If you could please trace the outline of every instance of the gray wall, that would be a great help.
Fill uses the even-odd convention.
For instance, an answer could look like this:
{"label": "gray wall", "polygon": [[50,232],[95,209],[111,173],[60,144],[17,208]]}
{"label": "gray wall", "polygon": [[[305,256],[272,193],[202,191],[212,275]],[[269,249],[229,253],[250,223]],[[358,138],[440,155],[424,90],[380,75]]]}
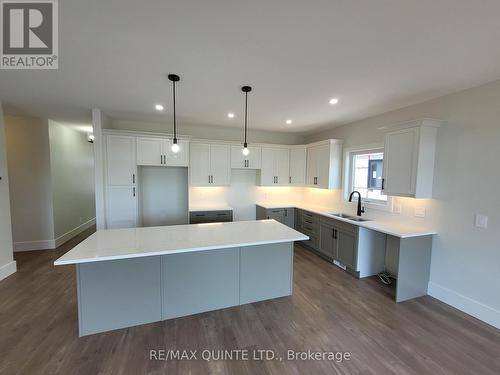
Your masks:
{"label": "gray wall", "polygon": [[140,217],[143,226],[155,226],[181,224],[188,224],[188,169],[179,167],[151,167],[143,166],[139,168],[139,197]]}
{"label": "gray wall", "polygon": [[48,123],[46,119],[12,116],[5,117],[8,162],[13,241],[16,249],[50,248],[50,241],[54,240],[52,189],[51,185],[50,156],[48,129]]}
{"label": "gray wall", "polygon": [[[333,128],[308,136],[307,142],[329,138],[340,138],[345,140],[345,146],[349,147],[383,141],[384,130],[378,128],[424,117],[430,117],[446,120],[447,124],[439,128],[435,169],[434,200],[397,199],[403,207],[402,215],[407,219],[436,229],[439,233],[433,244],[430,293],[451,304],[500,327],[500,294],[497,289],[500,284],[500,241],[497,236],[500,225],[500,199],[498,194],[500,183],[500,175],[498,151],[500,144],[500,80],[492,83],[370,118],[337,128]],[[477,212],[489,216],[489,229],[474,228],[474,216]],[[413,209],[417,206],[426,207],[427,215],[425,219],[418,219],[413,216]],[[388,218],[398,220],[399,216],[387,213]]]}
{"label": "gray wall", "polygon": [[0,280],[15,271],[15,263],[13,260],[13,250],[11,226],[11,221],[9,193],[6,146],[5,139],[4,119],[2,107],[2,103],[0,100],[0,178],[1,176],[0,185]]}
{"label": "gray wall", "polygon": [[[190,136],[194,138],[217,140],[238,141],[243,142],[243,126],[238,127],[212,126],[202,125],[180,124],[178,130],[179,134]],[[266,143],[287,144],[301,144],[304,139],[303,133],[268,132],[268,131],[256,130],[249,128],[248,133],[248,142],[253,143],[262,142]],[[172,126],[170,122],[161,123],[132,121],[124,121],[115,119],[110,121],[108,128],[112,129],[172,133]]]}
{"label": "gray wall", "polygon": [[55,239],[73,230],[83,224],[95,218],[94,175],[94,164],[93,145],[87,141],[86,134],[75,130],[68,126],[51,121],[49,121],[49,134],[50,156],[53,204],[54,227]]}

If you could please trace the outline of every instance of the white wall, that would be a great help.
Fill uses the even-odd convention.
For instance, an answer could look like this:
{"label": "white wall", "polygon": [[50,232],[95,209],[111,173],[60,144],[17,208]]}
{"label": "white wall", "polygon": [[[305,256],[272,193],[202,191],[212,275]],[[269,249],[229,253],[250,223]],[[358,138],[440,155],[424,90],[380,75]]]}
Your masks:
{"label": "white wall", "polygon": [[[95,217],[94,176],[94,155],[93,144],[87,142],[87,134],[74,130],[69,126],[57,123],[49,120],[49,137],[53,206],[54,230],[55,239],[69,237],[79,227],[87,227],[90,221],[93,225]],[[60,239],[56,245],[60,244]]]}
{"label": "white wall", "polygon": [[51,181],[49,141],[47,120],[36,118],[9,116],[5,116],[5,121],[11,209],[13,241],[15,250],[28,250],[50,248],[54,237],[52,190]]}
{"label": "white wall", "polygon": [[228,204],[233,208],[233,218],[235,221],[246,220],[255,220],[255,203],[260,201],[297,202],[302,202],[302,189],[290,187],[262,187],[258,186],[258,177],[257,171],[233,169],[231,175],[231,185],[227,187],[190,187],[189,192],[189,202],[191,206],[223,205]]}
{"label": "white wall", "polygon": [[12,234],[10,209],[9,190],[9,184],[5,135],[4,119],[2,107],[2,103],[0,100],[0,184],[0,281],[16,271],[16,263],[13,259],[13,251]]}
{"label": "white wall", "polygon": [[[378,128],[420,118],[428,117],[446,120],[447,124],[439,128],[435,169],[434,200],[397,199],[403,210],[402,215],[407,220],[435,228],[439,233],[433,244],[431,278],[429,293],[446,302],[500,328],[500,294],[497,289],[500,284],[500,241],[497,235],[500,228],[500,199],[499,195],[500,173],[498,151],[500,147],[500,80],[492,83],[370,118],[348,125],[321,132],[307,137],[307,142],[328,138],[340,138],[345,140],[345,148],[383,141],[383,131]],[[312,191],[306,192],[304,197],[320,203],[342,198],[338,191],[319,195]],[[489,216],[489,229],[474,228],[474,216],[477,212]],[[415,206],[426,207],[426,219],[418,219],[413,216]],[[371,211],[372,214],[387,220],[400,220],[401,216]]]}
{"label": "white wall", "polygon": [[[239,127],[214,126],[200,125],[180,124],[177,133],[195,138],[216,140],[237,141],[243,142],[243,124]],[[248,133],[248,143],[257,143],[296,144],[301,144],[304,139],[303,134],[299,133],[272,132],[268,131],[256,130],[249,128]],[[115,120],[111,120],[106,127],[110,129],[142,131],[159,132],[172,133],[172,126],[170,122],[161,123]]]}

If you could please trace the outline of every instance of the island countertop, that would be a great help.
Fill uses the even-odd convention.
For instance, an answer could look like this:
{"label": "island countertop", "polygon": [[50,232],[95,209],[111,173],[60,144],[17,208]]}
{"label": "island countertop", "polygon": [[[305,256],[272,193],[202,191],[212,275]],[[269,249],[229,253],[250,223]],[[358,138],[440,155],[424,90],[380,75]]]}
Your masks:
{"label": "island countertop", "polygon": [[100,230],[93,234],[54,262],[54,265],[63,265],[136,258],[151,256],[229,248],[308,240],[307,236],[274,220],[260,220],[258,221],[248,221],[183,225],[139,228]]}

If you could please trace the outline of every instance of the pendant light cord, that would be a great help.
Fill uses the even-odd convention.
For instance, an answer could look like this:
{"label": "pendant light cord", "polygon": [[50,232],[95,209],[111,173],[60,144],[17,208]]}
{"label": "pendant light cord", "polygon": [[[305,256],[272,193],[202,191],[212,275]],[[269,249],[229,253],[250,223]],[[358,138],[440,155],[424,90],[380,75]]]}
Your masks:
{"label": "pendant light cord", "polygon": [[245,92],[245,123],[244,140],[244,145],[246,148],[247,142],[247,114],[248,96],[248,92]]}
{"label": "pendant light cord", "polygon": [[178,141],[177,140],[176,135],[176,91],[175,86],[176,88],[176,83],[177,82],[173,81],[173,119],[174,137],[174,142]]}

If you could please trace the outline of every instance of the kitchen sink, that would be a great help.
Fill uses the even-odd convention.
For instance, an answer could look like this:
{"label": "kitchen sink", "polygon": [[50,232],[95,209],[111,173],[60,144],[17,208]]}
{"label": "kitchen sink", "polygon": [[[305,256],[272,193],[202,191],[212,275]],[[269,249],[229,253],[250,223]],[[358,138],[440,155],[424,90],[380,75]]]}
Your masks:
{"label": "kitchen sink", "polygon": [[362,222],[371,221],[371,219],[361,218],[363,217],[354,216],[342,213],[333,213],[330,215],[337,217],[349,220],[358,222]]}

